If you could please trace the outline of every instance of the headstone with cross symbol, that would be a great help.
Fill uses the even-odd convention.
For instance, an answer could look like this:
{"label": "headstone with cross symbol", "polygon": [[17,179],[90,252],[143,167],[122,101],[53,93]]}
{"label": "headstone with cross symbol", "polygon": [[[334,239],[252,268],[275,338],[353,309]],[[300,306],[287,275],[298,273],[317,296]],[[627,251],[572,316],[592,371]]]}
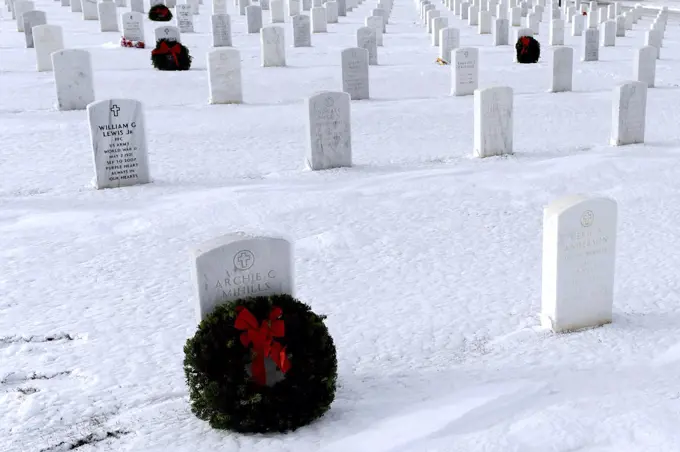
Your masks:
{"label": "headstone with cross symbol", "polygon": [[307,135],[306,139],[307,143],[306,165],[309,169],[318,170],[352,166],[351,124],[350,113],[350,95],[345,92],[322,92],[312,96],[306,100],[307,117],[306,126]]}
{"label": "headstone with cross symbol", "polygon": [[196,310],[198,323],[220,304],[242,298],[280,294],[293,294],[293,271],[292,248],[290,242],[282,238],[265,236],[249,235],[241,232],[237,232],[213,239],[193,249],[192,254],[192,273],[197,299]]}
{"label": "headstone with cross symbol", "polygon": [[558,332],[570,331],[603,325],[612,321],[613,294],[617,222],[617,204],[613,199],[573,195],[554,201],[545,208],[543,222],[542,303],[541,317],[543,326]]}
{"label": "headstone with cross symbol", "polygon": [[112,188],[143,184],[150,182],[144,117],[141,102],[129,99],[110,99],[92,103],[87,108],[93,154],[95,173],[94,185],[99,189],[106,188]]}

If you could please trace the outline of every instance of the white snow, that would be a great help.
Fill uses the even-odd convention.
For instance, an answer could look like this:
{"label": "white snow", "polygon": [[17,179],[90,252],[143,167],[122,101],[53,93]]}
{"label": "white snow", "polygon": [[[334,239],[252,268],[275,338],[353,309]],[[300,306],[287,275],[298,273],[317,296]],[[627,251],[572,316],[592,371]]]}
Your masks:
{"label": "white snow", "polygon": [[[243,57],[244,105],[209,105],[205,55],[210,47],[210,4],[195,17],[197,33],[181,36],[196,60],[188,73],[162,73],[150,67],[150,51],[118,48],[119,34],[98,32],[98,21],[87,21],[51,0],[37,0],[36,7],[47,12],[48,23],[64,26],[66,48],[85,48],[92,52],[97,100],[122,97],[144,101],[153,184],[97,191],[90,187],[93,169],[85,111],[56,112],[52,73],[36,73],[34,50],[28,48],[3,4],[0,37],[0,451],[55,452],[84,443],[77,451],[408,452],[668,452],[680,450],[680,254],[677,250],[680,213],[680,30],[676,17],[670,17],[655,87],[648,92],[646,145],[609,147],[612,88],[633,76],[633,50],[642,45],[652,17],[647,15],[614,46],[600,49],[600,62],[580,63],[580,39],[566,35],[565,45],[575,47],[574,93],[549,94],[551,51],[546,43],[539,65],[516,65],[513,46],[491,47],[492,39],[445,12],[451,25],[461,28],[461,46],[480,47],[480,87],[509,86],[514,89],[515,156],[473,160],[473,98],[450,96],[450,67],[435,65],[438,49],[432,46],[411,0],[397,0],[377,65],[370,68],[372,100],[352,102],[353,168],[318,172],[304,171],[304,98],[318,91],[341,89],[340,51],[356,44],[355,33],[376,3],[368,0],[324,34],[313,35],[313,48],[293,48],[289,21],[287,25],[287,68],[260,68],[259,35],[245,35],[245,22],[229,1],[235,44]],[[240,435],[214,430],[190,413],[182,366],[184,341],[196,331],[189,248],[232,231],[273,232],[291,237],[295,244],[296,294],[327,318],[339,355],[339,386],[333,408],[320,421],[287,435]],[[542,207],[573,192],[612,197],[620,204],[613,325],[568,335],[555,335],[539,328]],[[549,25],[546,10],[539,37],[545,43]],[[153,25],[146,20],[146,36],[153,36]]]}

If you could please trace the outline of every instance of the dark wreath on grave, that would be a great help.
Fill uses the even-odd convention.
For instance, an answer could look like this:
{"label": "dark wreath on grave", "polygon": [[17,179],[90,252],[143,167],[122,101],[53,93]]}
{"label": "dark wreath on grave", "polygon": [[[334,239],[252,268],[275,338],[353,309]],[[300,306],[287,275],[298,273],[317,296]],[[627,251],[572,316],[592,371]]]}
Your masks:
{"label": "dark wreath on grave", "polygon": [[540,57],[540,43],[532,37],[528,36],[520,36],[515,46],[517,61],[524,64],[529,63],[537,63]]}
{"label": "dark wreath on grave", "polygon": [[169,8],[163,4],[156,4],[149,9],[148,17],[151,21],[155,21],[166,22],[172,20],[173,16]]}
{"label": "dark wreath on grave", "polygon": [[309,424],[328,411],[335,396],[337,373],[336,349],[324,321],[325,317],[316,314],[305,304],[289,295],[274,295],[240,299],[220,305],[201,322],[195,335],[186,341],[185,349],[184,370],[189,391],[192,412],[199,418],[208,422],[214,428],[246,433],[287,432]]}
{"label": "dark wreath on grave", "polygon": [[187,48],[177,41],[163,38],[158,40],[155,48],[152,52],[151,57],[153,67],[160,70],[170,71],[189,70],[191,65],[192,59]]}

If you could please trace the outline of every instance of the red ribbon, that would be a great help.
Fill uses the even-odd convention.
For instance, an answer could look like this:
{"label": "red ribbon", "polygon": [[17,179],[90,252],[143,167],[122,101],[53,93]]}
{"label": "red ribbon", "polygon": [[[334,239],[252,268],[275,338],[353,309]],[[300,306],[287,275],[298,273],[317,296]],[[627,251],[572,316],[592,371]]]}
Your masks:
{"label": "red ribbon", "polygon": [[239,336],[244,347],[252,346],[253,360],[251,366],[252,379],[260,385],[266,385],[266,373],[264,361],[266,357],[271,358],[279,369],[285,374],[292,367],[286,355],[286,348],[272,339],[276,337],[283,337],[285,332],[284,321],[280,319],[283,311],[278,307],[273,307],[267,320],[262,321],[259,327],[256,317],[242,305],[236,308],[238,314],[234,325],[236,329],[245,331]]}
{"label": "red ribbon", "polygon": [[585,16],[587,16],[587,12],[585,11],[583,11],[582,15]]}
{"label": "red ribbon", "polygon": [[177,67],[179,67],[179,63],[178,60],[177,55],[181,53],[181,47],[177,42],[170,48],[164,40],[158,49],[154,49],[152,52],[152,55],[158,55],[171,54],[174,60]]}
{"label": "red ribbon", "polygon": [[520,55],[524,54],[528,52],[528,48],[531,41],[530,40],[528,37],[522,37],[520,38],[520,42],[522,45],[522,49],[520,53]]}

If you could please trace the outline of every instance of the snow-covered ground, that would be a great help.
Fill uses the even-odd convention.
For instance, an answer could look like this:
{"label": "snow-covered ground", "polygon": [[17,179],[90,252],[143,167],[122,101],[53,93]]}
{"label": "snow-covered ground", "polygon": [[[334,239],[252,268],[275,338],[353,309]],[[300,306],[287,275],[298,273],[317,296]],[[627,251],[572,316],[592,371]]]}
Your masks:
{"label": "snow-covered ground", "polygon": [[[680,215],[680,27],[671,18],[657,70],[657,87],[648,92],[646,145],[608,147],[613,86],[632,77],[634,49],[640,46],[652,18],[646,17],[614,47],[600,48],[600,62],[580,63],[580,40],[567,33],[566,44],[575,48],[574,93],[548,94],[551,63],[547,19],[541,24],[542,58],[538,65],[515,65],[513,46],[493,47],[491,35],[482,36],[448,12],[450,24],[461,28],[461,44],[480,47],[480,87],[510,85],[515,91],[515,156],[472,160],[473,98],[450,98],[450,68],[433,63],[438,53],[420,24],[412,0],[396,0],[384,47],[379,49],[380,66],[370,68],[372,100],[352,102],[354,168],[319,172],[303,171],[304,98],[320,90],[340,90],[340,50],[355,45],[355,32],[376,4],[369,0],[321,35],[313,35],[313,48],[287,48],[289,68],[260,68],[258,35],[246,35],[244,17],[232,14],[235,46],[241,51],[246,105],[208,106],[205,53],[210,49],[210,5],[203,5],[195,34],[182,36],[195,58],[191,72],[163,73],[150,68],[150,50],[120,49],[118,33],[99,33],[97,24],[49,0],[35,1],[51,23],[64,26],[66,47],[89,49],[93,57],[97,98],[127,97],[144,101],[154,184],[98,191],[89,186],[93,174],[86,113],[56,111],[52,73],[36,73],[34,56],[4,8],[0,34],[0,450],[4,452],[110,451],[375,452],[670,452],[680,450],[680,254],[677,250]],[[196,331],[188,249],[202,241],[237,230],[283,233],[294,239],[297,295],[327,317],[339,354],[339,389],[331,411],[317,423],[287,435],[239,435],[213,430],[190,414],[182,367],[184,341]],[[578,192],[613,197],[620,205],[613,325],[569,335],[555,335],[539,328],[542,207],[557,197]],[[146,21],[146,36],[153,36],[153,24]]]}

